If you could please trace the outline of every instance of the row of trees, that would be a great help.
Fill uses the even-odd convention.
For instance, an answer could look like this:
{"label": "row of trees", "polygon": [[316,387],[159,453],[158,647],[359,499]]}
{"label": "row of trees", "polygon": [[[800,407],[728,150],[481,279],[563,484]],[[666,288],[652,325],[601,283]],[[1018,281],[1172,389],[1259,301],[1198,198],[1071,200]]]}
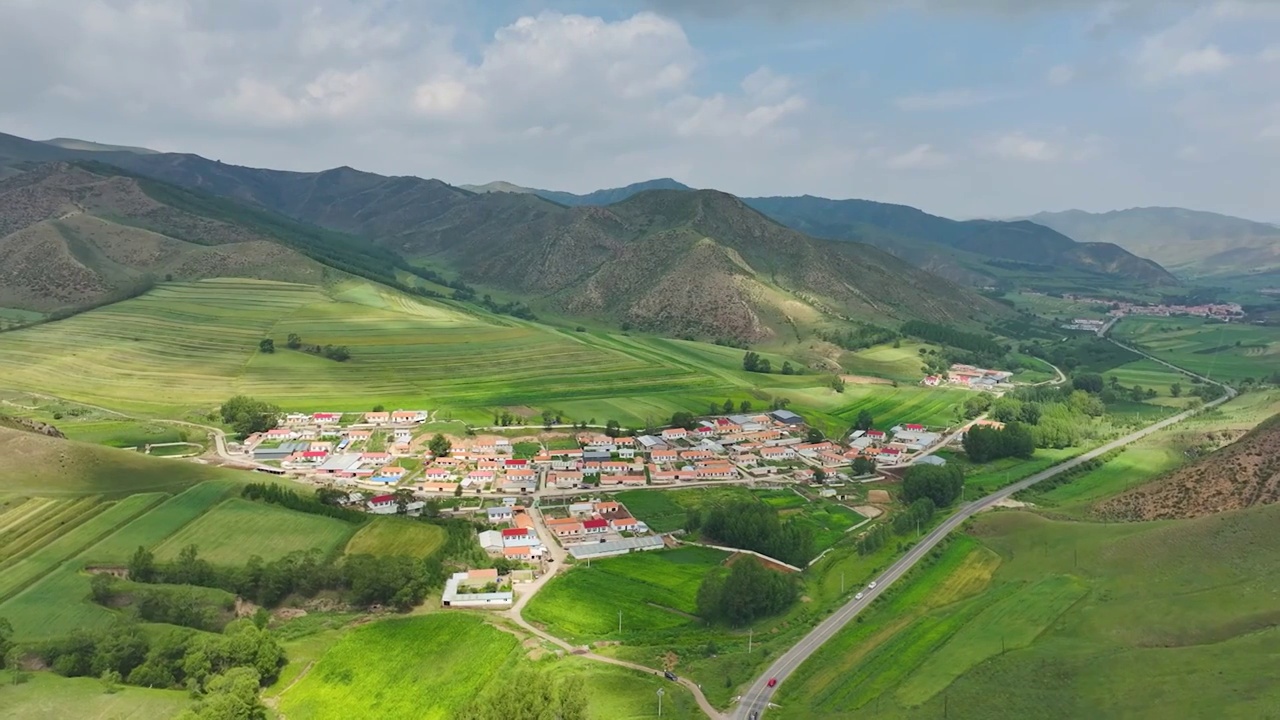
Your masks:
{"label": "row of trees", "polygon": [[229,399],[220,406],[219,411],[222,422],[231,428],[240,438],[275,428],[278,423],[281,409],[273,404],[242,395],[238,395]]}
{"label": "row of trees", "polygon": [[1002,428],[987,426],[976,426],[971,428],[964,434],[963,445],[967,456],[973,463],[983,463],[1007,457],[1031,458],[1036,448],[1036,443],[1031,431],[1019,422],[1010,422]]}
{"label": "row of trees", "polygon": [[960,330],[952,326],[916,320],[905,322],[901,327],[901,332],[905,335],[912,336],[928,342],[951,347],[982,355],[999,357],[1008,353],[1006,349],[989,336]]}
{"label": "row of trees", "polygon": [[859,323],[853,328],[842,332],[833,330],[817,332],[819,338],[836,345],[846,350],[853,351],[861,350],[885,343],[898,341],[899,335],[896,331],[871,324]]}
{"label": "row of trees", "polygon": [[727,573],[718,567],[709,571],[699,588],[696,598],[697,614],[709,622],[726,624],[737,627],[749,624],[758,618],[776,615],[791,606],[798,596],[798,586],[794,576],[766,568],[756,557],[744,555],[736,560]]}
{"label": "row of trees", "polygon": [[362,512],[340,506],[340,502],[347,497],[347,493],[335,488],[323,487],[316,490],[314,496],[309,497],[279,485],[263,483],[249,483],[242,488],[241,497],[246,499],[274,504],[296,511],[329,517],[355,523],[364,523],[370,517]]}
{"label": "row of trees", "polygon": [[403,611],[421,603],[429,590],[443,585],[448,573],[439,559],[434,557],[421,559],[404,556],[349,555],[337,561],[326,558],[317,550],[293,552],[280,559],[268,562],[253,554],[243,567],[217,567],[200,557],[196,546],[188,545],[173,563],[157,563],[151,552],[139,546],[128,564],[130,580],[143,583],[163,583],[218,588],[252,600],[265,607],[274,607],[291,595],[312,597],[324,590],[337,591],[345,601],[354,606],[391,605]]}
{"label": "row of trees", "polygon": [[[352,357],[348,346],[337,346],[329,344],[324,345],[304,343],[300,335],[291,332],[287,337],[286,345],[289,349],[308,353],[339,362],[344,362]],[[275,353],[274,340],[268,338],[260,342],[260,351],[267,353]]]}
{"label": "row of trees", "polygon": [[176,625],[211,632],[220,632],[234,616],[235,598],[228,594],[213,593],[190,586],[147,585],[122,581],[111,574],[95,574],[90,581],[92,601],[106,607],[117,608],[128,607],[143,621]]}
{"label": "row of trees", "polygon": [[697,532],[721,544],[755,551],[793,565],[804,566],[816,553],[813,529],[789,522],[783,522],[776,509],[764,503],[750,500],[735,500],[701,511],[691,509],[686,520],[686,531]]}

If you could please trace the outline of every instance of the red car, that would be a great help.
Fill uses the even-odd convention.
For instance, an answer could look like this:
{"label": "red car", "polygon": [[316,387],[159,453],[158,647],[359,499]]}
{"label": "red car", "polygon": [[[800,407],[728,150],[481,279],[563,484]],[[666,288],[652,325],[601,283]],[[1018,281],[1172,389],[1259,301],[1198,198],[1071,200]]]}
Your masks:
{"label": "red car", "polygon": [[767,686],[771,688],[776,686],[777,682],[777,678],[770,678],[768,681]]}

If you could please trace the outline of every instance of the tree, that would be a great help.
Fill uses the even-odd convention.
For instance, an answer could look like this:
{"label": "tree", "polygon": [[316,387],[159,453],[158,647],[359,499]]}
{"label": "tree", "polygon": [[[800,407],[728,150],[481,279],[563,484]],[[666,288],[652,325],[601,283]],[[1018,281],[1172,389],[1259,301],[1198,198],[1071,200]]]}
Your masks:
{"label": "tree", "polygon": [[729,414],[733,412],[735,406],[732,400],[726,399],[722,406],[722,412],[725,414]]}
{"label": "tree", "polygon": [[832,377],[832,379],[829,384],[832,389],[837,393],[844,393],[846,387],[846,383],[842,376],[837,375]]}
{"label": "tree", "polygon": [[381,404],[377,404],[372,407],[372,412],[385,412],[385,406]]}
{"label": "tree", "polygon": [[739,406],[740,413],[746,413],[751,412],[752,408],[752,403],[747,400],[742,400]]}
{"label": "tree", "polygon": [[749,372],[758,372],[761,359],[758,353],[752,351],[748,351],[744,354],[743,361],[743,369]]}
{"label": "tree", "polygon": [[266,708],[259,700],[260,675],[253,667],[233,667],[225,672],[209,677],[205,685],[205,693],[194,706],[178,716],[179,720],[265,720]]}
{"label": "tree", "polygon": [[814,469],[814,481],[818,483],[824,483],[828,477],[827,472],[823,468],[819,467]]}
{"label": "tree", "polygon": [[259,351],[265,354],[273,354],[275,351],[274,340],[270,338],[265,338],[259,342]]}
{"label": "tree", "polygon": [[859,412],[854,424],[854,429],[862,431],[871,430],[874,426],[874,418],[872,414],[869,410],[864,409]]}
{"label": "tree", "polygon": [[756,372],[763,374],[770,374],[772,371],[771,362],[767,359],[761,359],[757,366]]}
{"label": "tree", "polygon": [[696,598],[697,613],[708,621],[725,623],[738,627],[748,624],[757,618],[777,614],[793,604],[799,594],[794,576],[767,569],[755,556],[744,556],[734,562],[727,575],[718,568],[711,570],[704,579]]}
{"label": "tree", "polygon": [[903,500],[908,503],[913,503],[922,498],[929,498],[937,508],[951,505],[962,493],[964,482],[963,472],[956,466],[917,465],[909,467],[903,479],[902,488]]}
{"label": "tree", "polygon": [[1098,374],[1082,374],[1074,376],[1072,380],[1072,385],[1074,389],[1096,394],[1101,393],[1105,386],[1102,376]]}
{"label": "tree", "polygon": [[287,337],[287,348],[296,350],[302,347],[302,339],[297,333],[289,333]]}
{"label": "tree", "polygon": [[13,633],[13,629],[11,624],[7,618],[0,617],[0,668],[6,668],[10,652],[13,647],[12,637]]}
{"label": "tree", "polygon": [[851,469],[855,477],[860,476],[871,475],[876,472],[876,465],[874,461],[868,458],[862,457],[857,457],[852,462]]}
{"label": "tree", "polygon": [[781,374],[786,375],[794,375],[795,371],[793,367],[788,360],[784,362],[781,368]]}
{"label": "tree", "polygon": [[696,426],[696,420],[692,413],[685,411],[678,411],[671,416],[670,423],[673,427],[683,428],[687,430],[693,430]]}
{"label": "tree", "polygon": [[811,443],[818,443],[823,441],[825,437],[821,430],[817,428],[809,428],[806,434],[806,442]]}
{"label": "tree", "polygon": [[142,546],[138,546],[128,563],[127,570],[129,579],[136,582],[147,583],[154,582],[155,576],[155,567],[154,554]]}
{"label": "tree", "polygon": [[223,423],[231,427],[242,438],[254,433],[266,431],[277,426],[281,411],[278,406],[242,395],[238,395],[224,402],[219,410]]}
{"label": "tree", "polygon": [[555,422],[556,418],[556,413],[551,410],[543,410],[542,416],[544,427],[550,429]]}
{"label": "tree", "polygon": [[1170,387],[1170,393],[1172,397],[1177,398],[1181,396],[1182,392],[1182,387],[1180,383],[1174,382]]}
{"label": "tree", "polygon": [[448,456],[452,448],[450,440],[441,434],[438,433],[431,438],[428,444],[428,447],[433,456],[438,457]]}
{"label": "tree", "polygon": [[614,438],[620,437],[621,432],[621,427],[618,421],[611,419],[606,422],[605,434],[609,437]]}

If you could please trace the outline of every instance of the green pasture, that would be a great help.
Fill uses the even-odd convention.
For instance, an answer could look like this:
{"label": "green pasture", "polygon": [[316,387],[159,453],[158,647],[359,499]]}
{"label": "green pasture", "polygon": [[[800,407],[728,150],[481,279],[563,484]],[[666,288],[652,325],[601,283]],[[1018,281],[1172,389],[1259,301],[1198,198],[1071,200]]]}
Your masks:
{"label": "green pasture", "polygon": [[218,565],[243,565],[251,555],[257,555],[270,562],[292,552],[317,549],[326,554],[343,545],[356,530],[354,525],[337,519],[293,511],[272,505],[231,498],[208,511],[170,536],[153,550],[158,560],[173,560],[187,545],[196,545],[201,558]]}
{"label": "green pasture", "polygon": [[20,684],[10,684],[7,678],[0,692],[0,717],[19,718],[23,720],[65,720],[69,718],[80,720],[144,720],[175,717],[193,703],[186,691],[162,690],[123,686],[116,692],[107,694],[98,679],[86,677],[66,678],[49,671],[32,673],[27,681]]}
{"label": "green pasture", "polygon": [[[700,625],[701,621],[693,616],[697,591],[707,572],[724,561],[728,553],[699,547],[688,547],[675,550],[636,553],[579,564],[547,585],[529,604],[524,613],[527,620],[543,626],[554,635],[577,642],[605,639],[635,639]],[[619,611],[623,630],[619,635]]]}
{"label": "green pasture", "polygon": [[[1186,521],[1112,525],[1054,521],[1023,511],[990,513],[975,519],[971,537],[958,538],[936,563],[911,576],[809,659],[778,692],[779,717],[978,718],[1265,718],[1280,702],[1280,689],[1271,680],[1268,660],[1280,640],[1274,598],[1280,590],[1280,537],[1273,531],[1280,518],[1280,506],[1271,505]],[[911,615],[916,601],[953,582],[945,561],[959,542],[976,543],[976,538],[999,558],[998,568],[964,597]]]}
{"label": "green pasture", "polygon": [[77,498],[60,499],[46,498],[27,498],[0,517],[0,567],[67,532],[107,508],[99,495]]}
{"label": "green pasture", "polygon": [[[1194,388],[1189,377],[1168,367],[1144,358],[1135,362],[1129,363],[1107,371],[1104,376],[1109,384],[1114,376],[1122,387],[1130,388],[1136,385],[1145,388],[1153,388],[1158,392],[1157,397],[1145,402],[1176,407],[1183,407],[1192,401],[1190,393]],[[1181,386],[1181,396],[1176,399],[1172,397],[1171,386],[1176,383]]]}
{"label": "green pasture", "polygon": [[71,439],[118,448],[142,447],[149,444],[180,442],[186,442],[188,433],[172,425],[124,420],[97,420],[88,422],[51,421]]}
{"label": "green pasture", "polygon": [[1084,452],[1086,448],[1067,448],[1063,449],[1037,448],[1033,457],[1029,460],[1011,457],[980,464],[971,463],[964,454],[948,451],[942,451],[937,454],[946,459],[949,464],[960,466],[965,475],[965,498],[976,498],[989,493],[1040,472]]}
{"label": "green pasture", "polygon": [[924,375],[923,366],[923,358],[919,351],[923,349],[934,349],[934,346],[914,341],[902,340],[896,348],[891,343],[879,345],[859,351],[846,352],[840,356],[840,364],[848,374],[886,378],[906,383],[918,383]]}
{"label": "green pasture", "polygon": [[634,517],[646,523],[651,530],[657,533],[668,533],[683,527],[686,517],[686,509],[671,498],[672,491],[641,490],[629,490],[615,494],[615,499],[625,505]]}
{"label": "green pasture", "polygon": [[227,481],[210,481],[195,486],[166,500],[84,552],[84,558],[91,563],[117,565],[126,563],[138,547],[155,548],[176,532],[239,491],[239,484]]}
{"label": "green pasture", "polygon": [[1158,318],[1132,317],[1123,319],[1113,329],[1112,334],[1116,339],[1132,344],[1159,358],[1217,380],[1238,382],[1246,378],[1262,379],[1277,371],[1280,366],[1280,329],[1241,323],[1226,324],[1195,318]]}
{"label": "green pasture", "polygon": [[446,532],[442,527],[411,519],[391,517],[380,517],[372,520],[357,531],[346,544],[344,554],[400,555],[416,557],[427,557],[435,553],[446,541]]}

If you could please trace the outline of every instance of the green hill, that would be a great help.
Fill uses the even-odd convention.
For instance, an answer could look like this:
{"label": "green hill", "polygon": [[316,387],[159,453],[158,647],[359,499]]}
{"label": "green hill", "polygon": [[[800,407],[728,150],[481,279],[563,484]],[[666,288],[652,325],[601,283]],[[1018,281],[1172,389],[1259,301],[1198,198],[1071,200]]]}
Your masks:
{"label": "green hill", "polygon": [[1094,214],[1078,210],[1038,214],[1028,219],[1080,241],[1113,243],[1140,255],[1154,259],[1177,273],[1188,277],[1252,273],[1280,269],[1280,227],[1272,225],[1214,213],[1175,208],[1148,207]]}

